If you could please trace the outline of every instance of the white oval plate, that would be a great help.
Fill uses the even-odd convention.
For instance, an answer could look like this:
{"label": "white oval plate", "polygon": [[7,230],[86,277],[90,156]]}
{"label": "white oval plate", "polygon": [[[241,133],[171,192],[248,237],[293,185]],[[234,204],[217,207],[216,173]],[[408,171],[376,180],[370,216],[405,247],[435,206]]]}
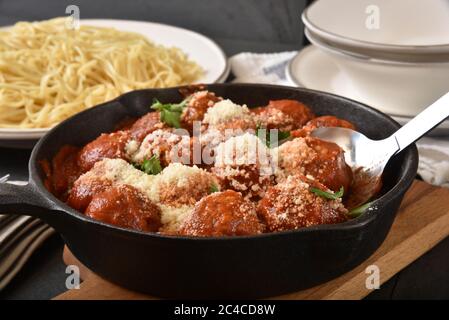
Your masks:
{"label": "white oval plate", "polygon": [[[350,84],[358,79],[350,79],[346,74],[342,73],[333,61],[316,47],[312,45],[310,45],[299,52],[289,63],[286,71],[287,79],[294,85],[307,88],[331,93],[359,101],[377,109],[382,111],[382,105],[377,105],[367,97],[364,96]],[[447,120],[431,131],[430,135],[449,135],[449,120]],[[393,115],[389,115],[402,125],[409,121],[411,117]],[[387,97],[383,105],[388,104]]]}
{"label": "white oval plate", "polygon": [[[119,30],[139,33],[147,37],[155,43],[170,47],[171,46],[178,47],[205,70],[204,76],[198,80],[198,83],[223,83],[229,75],[230,69],[227,58],[222,49],[212,40],[198,33],[185,29],[168,25],[150,22],[122,20],[104,19],[83,19],[80,24],[104,27],[113,27]],[[49,129],[18,129],[0,128],[0,146],[4,147],[21,148],[29,148],[33,147],[37,140],[43,136]]]}

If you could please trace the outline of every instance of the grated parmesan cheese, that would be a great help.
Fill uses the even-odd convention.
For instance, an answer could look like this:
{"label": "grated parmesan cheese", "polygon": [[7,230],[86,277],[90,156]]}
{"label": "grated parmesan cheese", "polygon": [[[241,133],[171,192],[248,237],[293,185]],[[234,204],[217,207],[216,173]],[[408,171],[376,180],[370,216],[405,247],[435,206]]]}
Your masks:
{"label": "grated parmesan cheese", "polygon": [[160,205],[161,213],[161,222],[163,225],[163,231],[168,232],[176,232],[187,217],[194,207],[192,206],[187,206],[175,207],[164,205]]}
{"label": "grated parmesan cheese", "polygon": [[215,167],[228,166],[257,165],[261,171],[261,174],[269,175],[272,174],[275,168],[275,164],[270,150],[257,136],[250,133],[245,133],[243,135],[232,137],[218,145],[215,151],[216,156],[215,161]]}
{"label": "grated parmesan cheese", "polygon": [[[140,145],[134,153],[130,158],[133,162],[137,163],[141,163],[147,158],[151,158],[154,154],[161,158],[161,153],[165,153],[169,151],[175,145],[184,139],[188,145],[190,137],[186,136],[181,136],[174,133],[168,130],[155,130],[146,136]],[[163,156],[165,159],[165,154]]]}
{"label": "grated parmesan cheese", "polygon": [[200,175],[210,175],[210,173],[204,170],[199,168],[195,165],[191,167],[180,163],[172,163],[163,170],[158,178],[158,183],[161,183],[181,188],[189,185],[190,180]]}
{"label": "grated parmesan cheese", "polygon": [[312,162],[316,160],[317,156],[316,151],[309,147],[306,142],[304,138],[296,138],[286,142],[276,148],[274,148],[272,154],[276,153],[278,162],[280,168],[277,172],[277,177],[278,181],[282,181],[287,177],[293,174],[300,173],[306,175],[308,175],[314,179],[315,179],[309,172],[305,172],[305,167]]}
{"label": "grated parmesan cheese", "polygon": [[138,141],[133,139],[130,139],[125,146],[125,151],[128,158],[129,159],[131,159],[134,154],[138,151],[140,145]]}
{"label": "grated parmesan cheese", "polygon": [[[195,166],[191,167],[178,163],[174,163],[167,166],[159,175],[149,175],[135,168],[123,159],[103,159],[95,164],[91,170],[81,176],[79,179],[86,179],[100,178],[109,180],[115,185],[130,185],[140,191],[150,200],[161,209],[161,220],[164,231],[176,231],[179,226],[184,220],[186,216],[193,208],[194,203],[201,198],[209,193],[212,184],[219,188],[218,181],[214,175],[206,171]],[[173,201],[167,200],[167,193],[174,193],[177,201]],[[191,202],[185,205],[186,201]]]}
{"label": "grated parmesan cheese", "polygon": [[95,164],[93,168],[79,178],[98,177],[107,179],[111,181],[115,184],[124,184],[132,186],[139,190],[155,203],[159,202],[159,194],[157,191],[157,185],[155,182],[156,176],[149,175],[135,168],[123,159],[103,159]]}
{"label": "grated parmesan cheese", "polygon": [[203,122],[208,124],[213,125],[228,121],[228,120],[236,118],[242,118],[250,115],[249,110],[246,105],[241,106],[234,103],[231,100],[227,99],[218,102],[212,107],[209,108],[205,114]]}

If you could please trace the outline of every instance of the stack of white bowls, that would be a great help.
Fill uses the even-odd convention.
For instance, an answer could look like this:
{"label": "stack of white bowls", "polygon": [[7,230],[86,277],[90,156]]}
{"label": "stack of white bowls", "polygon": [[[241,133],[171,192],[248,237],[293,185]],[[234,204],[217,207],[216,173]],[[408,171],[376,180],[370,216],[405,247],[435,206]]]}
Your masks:
{"label": "stack of white bowls", "polygon": [[[313,46],[302,51],[292,62],[288,72],[291,80],[301,85],[315,89],[329,91],[361,101],[402,120],[408,120],[449,90],[449,0],[317,0],[303,12],[302,19],[305,25],[305,34]],[[317,81],[318,77],[301,74],[306,72],[312,73],[320,72],[321,77],[333,77],[333,79]],[[308,71],[303,65],[309,60]],[[310,65],[312,61],[316,65],[313,69]],[[449,127],[448,120],[443,126]]]}

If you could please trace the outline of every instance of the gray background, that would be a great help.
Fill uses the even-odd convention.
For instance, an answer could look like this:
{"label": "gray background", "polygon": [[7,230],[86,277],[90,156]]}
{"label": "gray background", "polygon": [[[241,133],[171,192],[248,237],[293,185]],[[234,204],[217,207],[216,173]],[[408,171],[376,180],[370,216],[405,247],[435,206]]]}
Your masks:
{"label": "gray background", "polygon": [[96,0],[69,1],[63,0],[0,0],[0,25],[8,25],[20,20],[40,20],[65,15],[65,9],[69,4],[79,5],[81,18],[103,18],[141,20],[165,23],[190,29],[204,34],[212,38],[222,46],[228,55],[243,51],[270,52],[297,49],[301,47],[303,36],[302,24],[300,20],[300,15],[305,5],[306,0],[127,0],[118,1]]}

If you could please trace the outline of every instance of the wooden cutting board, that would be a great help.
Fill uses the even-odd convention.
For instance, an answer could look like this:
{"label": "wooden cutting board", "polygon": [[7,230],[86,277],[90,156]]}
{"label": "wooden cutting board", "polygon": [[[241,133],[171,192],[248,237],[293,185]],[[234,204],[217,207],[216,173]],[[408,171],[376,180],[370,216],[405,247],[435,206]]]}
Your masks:
{"label": "wooden cutting board", "polygon": [[[361,299],[371,292],[365,284],[368,275],[365,271],[367,266],[375,264],[380,270],[380,284],[384,283],[397,273],[433,247],[439,242],[449,235],[449,189],[438,188],[416,180],[406,195],[391,229],[385,241],[372,256],[359,266],[336,279],[309,289],[277,297],[281,299]],[[84,280],[79,289],[70,290],[54,298],[57,299],[155,299],[155,298],[121,288],[99,277],[86,268],[65,248],[63,257],[66,264],[76,265],[80,266],[81,276]]]}

